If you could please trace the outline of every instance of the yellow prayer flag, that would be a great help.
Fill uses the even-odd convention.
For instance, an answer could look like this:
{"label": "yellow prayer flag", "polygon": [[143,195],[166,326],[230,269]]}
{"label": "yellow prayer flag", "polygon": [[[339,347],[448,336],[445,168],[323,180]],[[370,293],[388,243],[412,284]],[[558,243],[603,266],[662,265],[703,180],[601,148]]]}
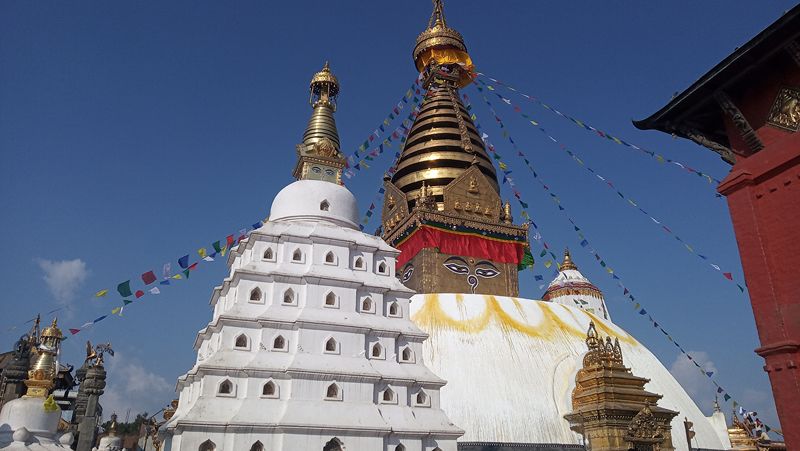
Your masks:
{"label": "yellow prayer flag", "polygon": [[173,279],[182,279],[182,276],[180,274],[176,274],[171,277]]}
{"label": "yellow prayer flag", "polygon": [[489,90],[493,91],[495,90],[493,86],[489,85],[486,85]]}
{"label": "yellow prayer flag", "polygon": [[113,309],[112,308],[111,314],[115,315],[119,313],[121,311],[121,307],[117,307]]}
{"label": "yellow prayer flag", "polygon": [[95,294],[95,297],[101,297],[105,296],[108,292],[108,289],[103,289],[99,291]]}
{"label": "yellow prayer flag", "polygon": [[201,248],[197,251],[200,257],[200,258],[204,258],[207,256],[207,252],[206,248]]}
{"label": "yellow prayer flag", "polygon": [[499,166],[502,170],[506,170],[507,169],[507,165],[503,162],[501,162],[503,161],[499,162]]}
{"label": "yellow prayer flag", "polygon": [[530,123],[535,126],[538,126],[539,125],[538,122],[537,122],[533,120],[531,120]]}
{"label": "yellow prayer flag", "polygon": [[548,260],[544,262],[544,265],[547,269],[548,268],[552,266],[552,261]]}

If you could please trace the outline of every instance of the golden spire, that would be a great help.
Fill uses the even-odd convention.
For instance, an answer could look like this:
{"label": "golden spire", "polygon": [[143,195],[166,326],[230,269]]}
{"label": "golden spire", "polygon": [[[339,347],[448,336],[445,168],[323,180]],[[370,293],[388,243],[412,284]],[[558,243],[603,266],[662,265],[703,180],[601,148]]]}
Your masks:
{"label": "golden spire", "polygon": [[310,92],[309,102],[313,108],[313,112],[303,136],[303,142],[309,149],[319,142],[325,139],[329,140],[338,152],[340,145],[338,132],[333,114],[336,110],[337,101],[340,88],[338,80],[330,70],[330,66],[327,61],[323,68],[313,76],[309,86]]}
{"label": "golden spire", "polygon": [[54,319],[51,325],[43,330],[37,347],[34,348],[35,357],[32,369],[28,371],[28,379],[24,380],[27,387],[26,397],[34,397],[45,398],[54,384],[54,380],[58,373],[58,365],[57,358],[60,348],[60,343],[63,339],[63,335],[57,324],[57,319]]}
{"label": "golden spire", "polygon": [[576,270],[578,269],[576,265],[573,263],[568,247],[564,252],[564,259],[560,266],[560,270],[562,271],[567,270]]}
{"label": "golden spire", "polygon": [[117,416],[114,412],[111,416],[111,422],[109,426],[108,433],[109,436],[114,437],[116,436],[117,428]]}

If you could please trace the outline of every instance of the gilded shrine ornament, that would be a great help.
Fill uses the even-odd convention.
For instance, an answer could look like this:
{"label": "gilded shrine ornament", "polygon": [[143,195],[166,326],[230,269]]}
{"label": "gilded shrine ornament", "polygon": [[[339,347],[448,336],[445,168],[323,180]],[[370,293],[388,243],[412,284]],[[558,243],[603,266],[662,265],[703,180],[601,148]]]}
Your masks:
{"label": "gilded shrine ornament", "polygon": [[769,114],[767,121],[770,125],[790,131],[795,133],[800,127],[800,89],[784,87],[778,93]]}

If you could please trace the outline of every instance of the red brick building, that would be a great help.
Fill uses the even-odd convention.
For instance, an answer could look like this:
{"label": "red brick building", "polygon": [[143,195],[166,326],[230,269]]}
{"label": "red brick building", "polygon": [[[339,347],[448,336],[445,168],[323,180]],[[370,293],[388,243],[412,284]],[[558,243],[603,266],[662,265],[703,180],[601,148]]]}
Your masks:
{"label": "red brick building", "polygon": [[764,369],[769,375],[780,420],[788,449],[800,449],[800,292],[800,6],[797,6],[722,61],[687,89],[650,117],[634,123],[639,129],[655,129],[689,139],[720,154],[723,159],[734,166],[717,189],[727,198],[741,256],[761,344],[755,351],[766,360]]}

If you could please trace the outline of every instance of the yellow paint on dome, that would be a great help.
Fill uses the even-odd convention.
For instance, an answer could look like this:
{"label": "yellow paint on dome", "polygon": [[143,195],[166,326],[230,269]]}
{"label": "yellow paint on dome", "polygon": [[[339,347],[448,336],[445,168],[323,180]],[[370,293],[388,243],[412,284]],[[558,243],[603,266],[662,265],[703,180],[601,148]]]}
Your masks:
{"label": "yellow paint on dome", "polygon": [[[605,321],[593,314],[582,310],[578,311],[560,304],[553,304],[536,301],[529,301],[523,305],[524,300],[517,298],[508,298],[516,308],[516,312],[520,319],[515,318],[514,313],[507,312],[503,307],[501,300],[494,296],[486,295],[471,295],[467,297],[461,294],[455,294],[455,301],[461,318],[454,318],[441,305],[445,295],[435,294],[424,294],[424,304],[412,317],[413,322],[432,335],[444,330],[451,330],[469,334],[476,334],[484,331],[491,325],[495,325],[504,331],[514,331],[532,337],[553,339],[562,333],[583,339],[586,333],[579,325],[583,322],[578,318],[578,314],[584,314],[594,321],[599,331],[606,335],[612,336],[631,344],[639,344],[633,337],[608,326]],[[476,316],[467,318],[467,303],[483,300],[483,310]],[[529,324],[525,307],[538,308],[542,316],[536,324]],[[575,319],[575,325],[563,320],[553,308],[559,308],[565,311]]]}

